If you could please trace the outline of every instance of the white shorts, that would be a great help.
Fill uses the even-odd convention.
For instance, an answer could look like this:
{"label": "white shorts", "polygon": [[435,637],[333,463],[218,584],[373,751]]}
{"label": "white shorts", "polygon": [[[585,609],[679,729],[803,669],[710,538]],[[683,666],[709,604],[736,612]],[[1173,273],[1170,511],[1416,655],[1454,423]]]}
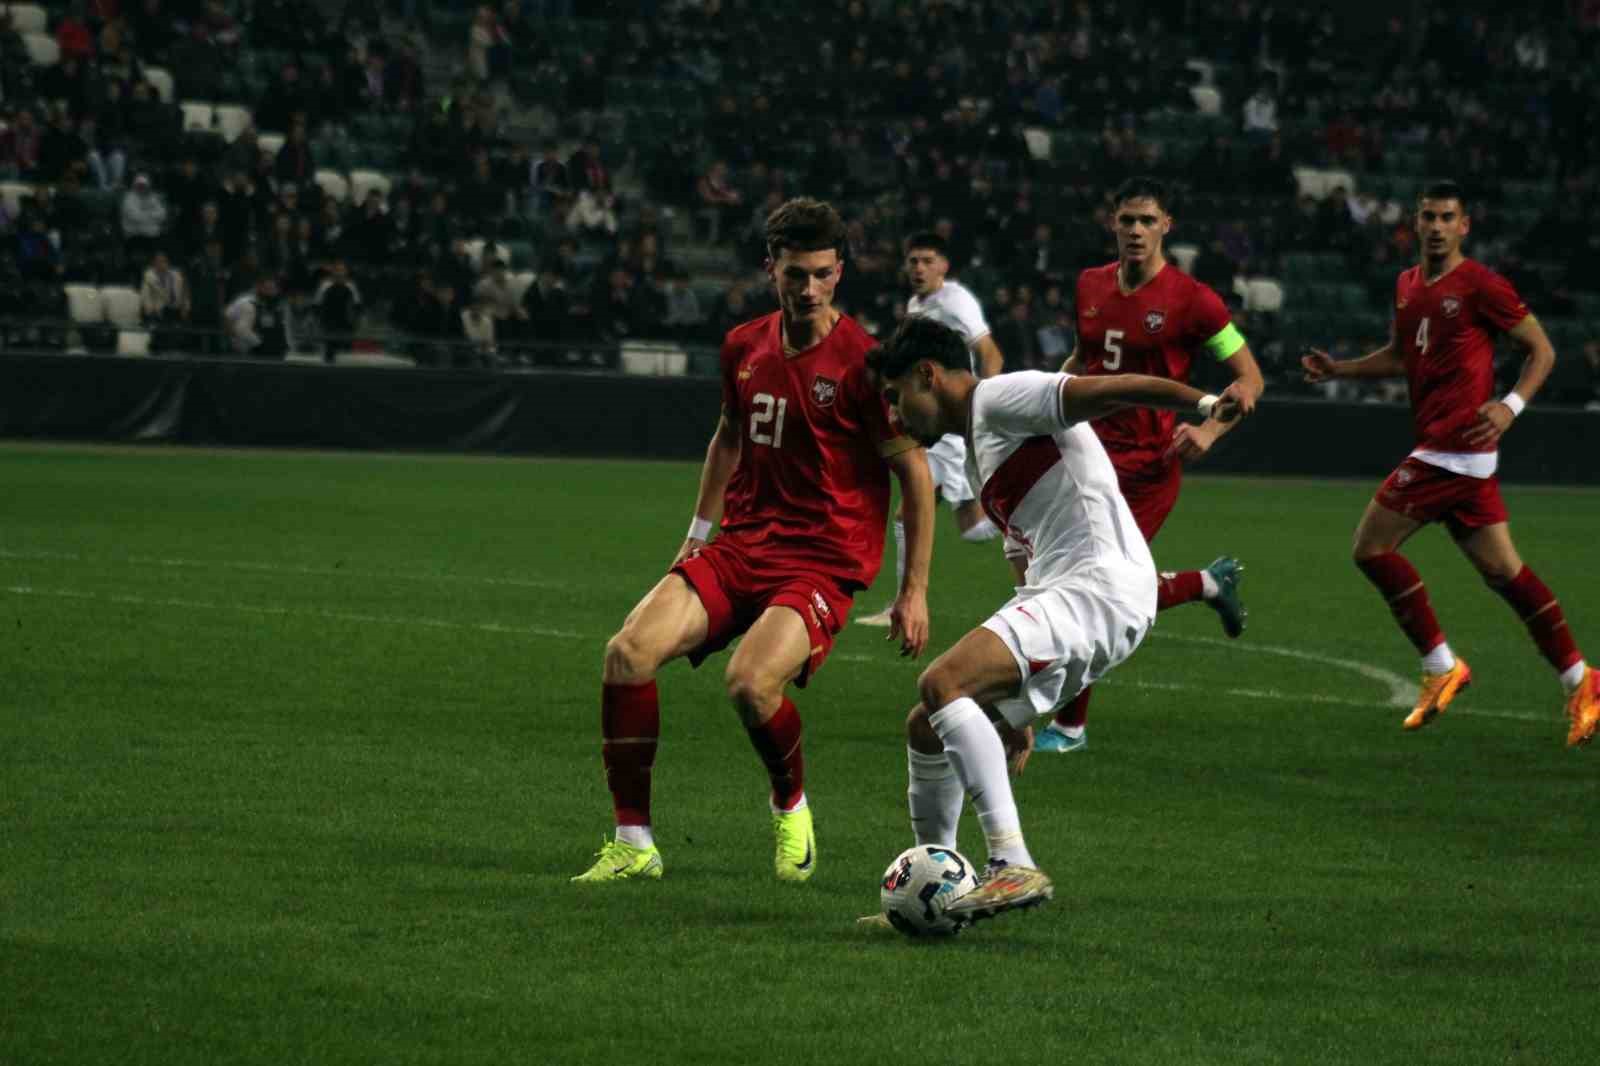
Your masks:
{"label": "white shorts", "polygon": [[958,506],[975,498],[966,470],[966,446],[963,437],[948,433],[925,452],[935,489],[942,498],[953,507]]}
{"label": "white shorts", "polygon": [[1029,724],[1035,716],[1050,713],[1128,658],[1154,625],[1155,585],[1146,592],[1132,583],[1145,580],[1141,572],[1119,568],[1086,572],[1069,583],[1022,591],[982,624],[1004,642],[1016,660],[1022,679],[1021,690],[1013,697],[997,701],[996,709],[1016,728]]}

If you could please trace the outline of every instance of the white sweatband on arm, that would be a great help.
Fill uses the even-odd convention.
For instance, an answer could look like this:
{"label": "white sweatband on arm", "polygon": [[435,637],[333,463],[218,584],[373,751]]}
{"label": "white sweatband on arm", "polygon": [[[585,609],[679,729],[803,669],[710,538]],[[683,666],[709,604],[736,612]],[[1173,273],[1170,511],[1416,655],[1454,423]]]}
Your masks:
{"label": "white sweatband on arm", "polygon": [[1521,414],[1526,405],[1526,401],[1518,394],[1513,391],[1506,394],[1500,401],[1505,406],[1509,409],[1514,418]]}
{"label": "white sweatband on arm", "polygon": [[1202,418],[1209,418],[1215,405],[1219,402],[1220,396],[1212,394],[1206,394],[1198,401],[1197,410]]}
{"label": "white sweatband on arm", "polygon": [[692,521],[687,535],[688,539],[694,539],[704,541],[709,540],[712,528],[711,521],[702,517],[696,516]]}

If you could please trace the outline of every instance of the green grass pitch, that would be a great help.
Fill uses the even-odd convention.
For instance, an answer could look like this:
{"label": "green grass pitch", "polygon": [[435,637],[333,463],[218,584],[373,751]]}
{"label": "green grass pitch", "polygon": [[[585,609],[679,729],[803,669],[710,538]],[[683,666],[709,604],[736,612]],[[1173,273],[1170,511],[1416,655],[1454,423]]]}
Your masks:
{"label": "green grass pitch", "polygon": [[[602,643],[665,566],[688,523],[695,465],[6,445],[0,459],[0,1063],[1067,1063],[1592,1063],[1600,1053],[1600,751],[1565,751],[1560,689],[1516,620],[1435,529],[1411,546],[1454,647],[1473,663],[1478,684],[1429,730],[1403,735],[1395,695],[1416,669],[1411,651],[1347,556],[1350,532],[1374,484],[1192,478],[1154,553],[1165,569],[1202,565],[1226,551],[1245,560],[1250,630],[1232,643],[1200,605],[1165,614],[1147,644],[1096,693],[1087,753],[1036,759],[1017,786],[1025,831],[1059,888],[1055,903],[932,945],[856,930],[853,918],[875,908],[878,873],[908,841],[902,727],[920,665],[896,658],[879,631],[850,626],[812,687],[801,693],[820,869],[803,887],[774,881],[763,773],[720,689],[723,655],[700,670],[666,668],[655,805],[667,876],[657,884],[571,887],[610,825],[597,744]],[[1561,598],[1575,633],[1600,657],[1600,492],[1508,488],[1518,546]],[[941,512],[931,597],[936,651],[986,616],[1009,592],[998,549],[962,544]],[[981,860],[982,840],[968,815],[961,845]],[[882,581],[856,607],[875,610],[888,594]]]}

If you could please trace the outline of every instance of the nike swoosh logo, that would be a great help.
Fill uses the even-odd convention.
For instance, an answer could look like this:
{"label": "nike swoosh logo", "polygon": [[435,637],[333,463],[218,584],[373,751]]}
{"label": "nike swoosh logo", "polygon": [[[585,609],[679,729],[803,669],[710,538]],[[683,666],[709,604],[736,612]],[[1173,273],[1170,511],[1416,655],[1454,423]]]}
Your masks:
{"label": "nike swoosh logo", "polygon": [[812,866],[814,857],[811,843],[808,839],[807,847],[804,859],[795,867],[799,870],[807,870]]}

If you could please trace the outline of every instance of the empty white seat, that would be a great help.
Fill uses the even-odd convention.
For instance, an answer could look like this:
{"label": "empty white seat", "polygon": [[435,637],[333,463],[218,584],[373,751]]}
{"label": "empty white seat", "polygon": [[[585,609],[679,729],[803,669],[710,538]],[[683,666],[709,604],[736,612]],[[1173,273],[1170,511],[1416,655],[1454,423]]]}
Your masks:
{"label": "empty white seat", "polygon": [[1042,161],[1052,159],[1052,140],[1049,130],[1035,127],[1028,127],[1023,130],[1024,138],[1031,158]]}
{"label": "empty white seat", "polygon": [[123,329],[132,329],[138,327],[142,320],[142,309],[139,294],[135,289],[125,286],[102,286],[99,291],[100,301],[106,320]]}
{"label": "empty white seat", "polygon": [[232,143],[253,121],[251,112],[247,108],[237,105],[217,105],[215,109],[216,126],[226,142]]}
{"label": "empty white seat", "polygon": [[169,104],[173,102],[174,90],[174,78],[166,68],[151,66],[144,68],[145,79],[154,89],[161,102]]}
{"label": "empty white seat", "polygon": [[348,180],[336,171],[320,168],[315,172],[314,179],[326,196],[340,203],[346,203],[349,199],[350,186]]}
{"label": "empty white seat", "polygon": [[387,176],[377,171],[360,169],[351,171],[349,176],[350,196],[352,203],[359,205],[365,202],[367,195],[371,190],[378,189],[387,200],[391,187],[391,181]]}
{"label": "empty white seat", "polygon": [[1222,107],[1222,98],[1220,92],[1214,88],[1209,86],[1191,87],[1190,93],[1198,111],[1202,114],[1211,116],[1220,115]]}
{"label": "empty white seat", "polygon": [[151,336],[148,331],[123,329],[118,331],[116,350],[117,355],[142,356],[150,354]]}
{"label": "empty white seat", "polygon": [[511,290],[516,302],[520,305],[527,290],[533,284],[536,274],[532,271],[520,271],[509,275]]}
{"label": "empty white seat", "polygon": [[22,37],[25,48],[33,64],[41,66],[52,66],[59,62],[59,47],[54,39],[44,33],[23,33]]}
{"label": "empty white seat", "polygon": [[95,324],[105,320],[99,290],[94,286],[78,284],[67,284],[62,287],[68,303],[69,316],[75,324]]}
{"label": "empty white seat", "polygon": [[1327,188],[1322,170],[1310,167],[1294,167],[1293,172],[1300,195],[1308,195],[1317,200],[1323,199],[1327,193]]}
{"label": "empty white seat", "polygon": [[1209,60],[1192,58],[1185,61],[1185,68],[1196,71],[1200,76],[1200,85],[1207,87],[1215,86],[1215,67]]}
{"label": "empty white seat", "polygon": [[1180,269],[1185,273],[1192,273],[1192,266],[1199,253],[1198,246],[1190,244],[1175,244],[1168,246],[1168,250],[1176,261]]}
{"label": "empty white seat", "polygon": [[20,212],[22,200],[34,194],[34,187],[31,183],[8,181],[0,182],[0,203],[3,203],[7,215],[14,221]]}
{"label": "empty white seat", "polygon": [[1325,194],[1330,194],[1337,188],[1342,188],[1347,195],[1354,196],[1357,186],[1355,176],[1347,170],[1333,169],[1326,169],[1321,172]]}
{"label": "empty white seat", "polygon": [[264,152],[275,158],[285,141],[285,135],[276,132],[258,131],[257,140],[258,147]]}
{"label": "empty white seat", "polygon": [[20,34],[36,33],[47,34],[48,17],[45,8],[40,5],[32,3],[7,4],[4,9],[10,12],[13,28]]}
{"label": "empty white seat", "polygon": [[1254,311],[1275,312],[1282,308],[1284,300],[1284,290],[1275,279],[1262,277],[1249,279],[1246,283],[1244,296],[1246,309]]}
{"label": "empty white seat", "polygon": [[213,129],[215,110],[210,102],[187,100],[180,104],[183,117],[183,130],[208,132]]}

